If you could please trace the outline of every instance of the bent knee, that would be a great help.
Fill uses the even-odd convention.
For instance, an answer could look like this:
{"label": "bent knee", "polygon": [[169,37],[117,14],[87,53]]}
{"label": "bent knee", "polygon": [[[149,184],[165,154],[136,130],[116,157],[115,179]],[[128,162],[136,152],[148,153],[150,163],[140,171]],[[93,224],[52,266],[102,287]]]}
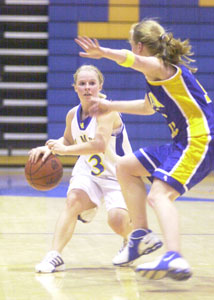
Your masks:
{"label": "bent knee", "polygon": [[76,213],[80,213],[84,210],[80,199],[81,199],[79,195],[77,194],[79,193],[75,193],[71,192],[73,193],[69,193],[66,200],[66,207],[68,210],[72,210],[78,212]]}
{"label": "bent knee", "polygon": [[179,195],[177,191],[173,192],[175,191],[170,192],[172,191],[158,192],[159,191],[155,192],[153,191],[148,194],[147,199],[148,204],[152,207],[154,207],[158,205],[161,205],[165,203],[173,202],[178,196]]}
{"label": "bent knee", "polygon": [[108,223],[111,228],[117,233],[121,235],[122,235],[125,233],[130,232],[131,228],[130,227],[130,218],[128,212],[124,209],[119,208],[115,208],[110,210],[108,216]]}
{"label": "bent knee", "polygon": [[147,198],[147,203],[148,203],[150,207],[154,207],[156,205],[157,197],[151,196],[153,195],[148,195]]}
{"label": "bent knee", "polygon": [[168,184],[158,179],[155,179],[153,183],[149,193],[147,197],[148,204],[153,207],[161,203],[168,202],[168,201],[172,202],[179,196],[179,192],[177,191],[172,187]]}
{"label": "bent knee", "polygon": [[79,214],[86,210],[96,207],[96,205],[92,202],[87,194],[83,191],[78,189],[73,189],[75,190],[70,191],[67,196],[66,205],[67,209],[77,211],[78,213]]}

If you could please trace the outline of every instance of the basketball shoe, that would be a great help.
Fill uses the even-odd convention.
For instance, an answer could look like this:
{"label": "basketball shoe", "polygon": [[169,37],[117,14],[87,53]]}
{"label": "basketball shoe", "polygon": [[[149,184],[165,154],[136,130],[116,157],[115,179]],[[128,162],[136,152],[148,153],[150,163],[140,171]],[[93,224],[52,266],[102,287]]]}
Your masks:
{"label": "basketball shoe", "polygon": [[53,250],[53,251],[48,252],[44,259],[43,259],[41,263],[37,264],[35,267],[35,271],[39,273],[50,273],[58,271],[64,271],[65,269],[65,265],[63,260],[61,256],[58,252]]}
{"label": "basketball shoe", "polygon": [[[123,241],[123,243],[117,254],[113,260],[113,262],[115,258],[120,255],[121,252],[123,252],[123,250],[127,247],[128,243],[129,242],[127,238],[124,238]],[[125,264],[121,266],[128,266],[132,264],[134,262],[132,261],[128,262]]]}
{"label": "basketball shoe", "polygon": [[176,252],[172,251],[168,251],[167,253],[156,260],[152,262],[142,264],[137,267],[136,270],[138,272],[143,276],[149,279],[155,279],[153,280],[161,279],[165,277],[168,277],[178,281],[185,280],[189,279],[192,275],[192,273],[188,264],[180,254]]}
{"label": "basketball shoe", "polygon": [[112,261],[114,265],[123,266],[128,265],[139,257],[150,253],[161,247],[163,244],[159,239],[151,230],[141,229],[137,229],[131,233],[128,244],[114,257],[113,261]]}

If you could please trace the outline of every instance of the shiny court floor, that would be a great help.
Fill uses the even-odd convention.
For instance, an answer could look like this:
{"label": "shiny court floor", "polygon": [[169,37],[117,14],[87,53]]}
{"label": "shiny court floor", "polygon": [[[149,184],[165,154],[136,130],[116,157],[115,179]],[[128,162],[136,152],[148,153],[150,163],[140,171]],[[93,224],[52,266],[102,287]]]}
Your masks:
{"label": "shiny court floor", "polygon": [[[162,254],[165,249],[161,249],[154,253],[140,258],[132,268],[128,267],[120,268],[112,266],[111,262],[112,258],[117,252],[121,245],[122,241],[120,237],[113,233],[106,223],[106,214],[104,205],[98,212],[92,223],[86,225],[79,222],[73,238],[63,252],[63,257],[66,263],[67,271],[50,274],[38,274],[34,273],[34,267],[43,257],[49,249],[53,234],[55,223],[59,213],[64,203],[70,172],[70,170],[65,170],[63,180],[57,188],[49,192],[38,192],[29,187],[25,181],[23,169],[0,169],[0,176],[0,272],[0,300],[119,300],[156,299],[160,300],[189,299],[214,299],[214,219],[213,215],[214,207],[214,175],[210,176],[190,192],[176,202],[180,215],[183,254],[192,266],[194,276],[186,282],[176,282],[169,279],[165,279],[158,281],[151,281],[141,277],[135,273],[134,268],[138,263],[151,260]],[[148,209],[151,228],[161,237],[160,230],[152,210]]]}

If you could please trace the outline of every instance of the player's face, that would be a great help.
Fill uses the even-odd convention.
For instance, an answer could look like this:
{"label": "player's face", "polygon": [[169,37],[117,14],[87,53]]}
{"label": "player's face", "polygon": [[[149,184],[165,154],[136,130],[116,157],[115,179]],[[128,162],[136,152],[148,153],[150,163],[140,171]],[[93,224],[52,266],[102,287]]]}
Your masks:
{"label": "player's face", "polygon": [[77,78],[77,81],[74,87],[81,101],[86,101],[92,97],[98,97],[98,95],[102,88],[99,82],[98,77],[95,71],[91,70],[91,71],[82,70],[84,71],[80,71]]}

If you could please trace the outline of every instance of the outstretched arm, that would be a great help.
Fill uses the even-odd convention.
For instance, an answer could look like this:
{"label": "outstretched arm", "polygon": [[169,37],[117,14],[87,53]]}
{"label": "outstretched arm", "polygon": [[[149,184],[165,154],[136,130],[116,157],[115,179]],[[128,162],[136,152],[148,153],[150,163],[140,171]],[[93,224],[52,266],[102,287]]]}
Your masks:
{"label": "outstretched arm", "polygon": [[120,65],[125,67],[129,67],[136,70],[142,72],[150,80],[155,80],[168,78],[168,73],[166,72],[164,64],[157,57],[153,56],[142,56],[134,54],[133,52],[125,49],[113,49],[100,46],[98,41],[95,39],[91,39],[87,37],[79,37],[74,40],[85,52],[78,52],[81,57],[98,59],[105,58],[114,61]]}
{"label": "outstretched arm", "polygon": [[97,116],[108,113],[114,111],[115,111],[128,114],[145,115],[151,115],[155,113],[146,95],[145,99],[126,101],[111,101],[103,99],[98,99],[94,98],[89,101],[93,102],[93,103],[89,111],[92,116],[94,115]]}
{"label": "outstretched arm", "polygon": [[105,58],[112,60],[118,63],[121,63],[126,60],[126,50],[119,50],[102,47],[100,46],[98,41],[96,40],[98,39],[93,39],[93,40],[87,37],[79,37],[75,39],[75,42],[86,52],[78,52],[81,57],[98,59]]}

